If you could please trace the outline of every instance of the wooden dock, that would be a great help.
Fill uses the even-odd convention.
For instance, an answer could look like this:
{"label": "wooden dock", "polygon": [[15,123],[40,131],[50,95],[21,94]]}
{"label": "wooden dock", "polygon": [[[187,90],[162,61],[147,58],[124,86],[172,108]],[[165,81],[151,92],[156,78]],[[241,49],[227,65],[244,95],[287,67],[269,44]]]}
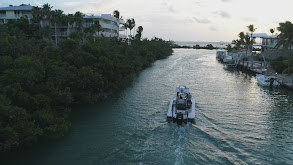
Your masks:
{"label": "wooden dock", "polygon": [[261,74],[262,73],[266,71],[265,67],[265,63],[261,61],[241,61],[243,62],[238,62],[240,63],[236,66],[239,68],[251,71],[257,73]]}

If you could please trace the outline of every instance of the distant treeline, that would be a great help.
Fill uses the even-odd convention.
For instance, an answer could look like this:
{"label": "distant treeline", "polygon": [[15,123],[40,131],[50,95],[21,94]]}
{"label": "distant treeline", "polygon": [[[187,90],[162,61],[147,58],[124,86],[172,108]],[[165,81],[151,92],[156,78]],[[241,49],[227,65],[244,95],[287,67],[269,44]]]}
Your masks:
{"label": "distant treeline", "polygon": [[143,69],[149,66],[155,61],[171,55],[172,51],[172,43],[158,38],[154,38],[150,40],[133,39],[130,45],[115,38],[95,37],[91,36],[81,39],[60,39],[58,46],[54,45],[52,41],[48,40],[43,40],[36,32],[42,31],[41,27],[35,26],[31,24],[25,19],[19,19],[0,26],[0,137],[0,151],[12,145],[24,144],[28,144],[43,138],[56,138],[64,135],[69,129],[71,124],[68,118],[72,105],[80,104],[91,103],[109,94],[122,88],[131,82],[134,77]]}
{"label": "distant treeline", "polygon": [[173,44],[173,46],[171,47],[176,48],[180,48],[195,49],[207,49],[211,50],[216,49],[220,49],[217,47],[215,47],[211,44],[209,44],[205,46],[201,46],[197,44],[194,46],[187,46],[185,45],[181,46],[177,44]]}

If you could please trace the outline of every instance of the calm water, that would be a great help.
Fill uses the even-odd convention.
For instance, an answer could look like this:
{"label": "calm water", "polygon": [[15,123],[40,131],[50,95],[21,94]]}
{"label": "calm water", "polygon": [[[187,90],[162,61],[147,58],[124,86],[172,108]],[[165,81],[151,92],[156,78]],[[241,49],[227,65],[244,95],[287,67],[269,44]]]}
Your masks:
{"label": "calm water", "polygon": [[[186,49],[175,49],[173,55],[166,59],[155,62],[153,66],[142,72],[132,85],[107,101],[103,103],[77,109],[72,116],[72,128],[68,135],[58,141],[43,143],[31,148],[10,153],[1,158],[1,164],[58,165],[68,164],[73,165],[116,164],[222,164],[293,164],[293,99],[292,92],[281,88],[272,89],[259,86],[254,76],[231,69],[226,68],[215,60],[215,51]],[[180,84],[184,84],[189,87],[196,101],[196,122],[181,126],[166,121],[166,116],[169,100],[174,95],[173,90]]]}
{"label": "calm water", "polygon": [[224,41],[216,42],[204,42],[188,41],[175,41],[175,44],[177,44],[181,46],[190,46],[192,47],[198,44],[200,46],[208,46],[206,45],[211,44],[215,47],[222,48],[226,48],[227,44],[231,44],[231,42],[222,42]]}

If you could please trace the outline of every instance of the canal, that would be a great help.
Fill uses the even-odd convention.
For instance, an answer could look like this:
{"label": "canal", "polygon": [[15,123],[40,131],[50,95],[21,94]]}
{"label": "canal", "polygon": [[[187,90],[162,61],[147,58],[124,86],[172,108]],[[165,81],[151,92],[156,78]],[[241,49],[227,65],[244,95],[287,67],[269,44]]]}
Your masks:
{"label": "canal", "polygon": [[[43,142],[28,149],[21,149],[1,156],[1,164],[60,165],[68,164],[73,165],[118,164],[274,164],[293,164],[293,93],[285,88],[265,88],[258,85],[254,75],[226,67],[215,60],[215,50],[174,49],[173,55],[167,58],[156,62],[137,77],[131,85],[124,90],[112,96],[106,101],[93,105],[76,108],[72,114],[72,128],[66,136],[56,141]],[[184,84],[189,88],[196,103],[196,117],[195,122],[180,126],[165,120],[169,102],[174,94],[174,90],[179,84]]]}

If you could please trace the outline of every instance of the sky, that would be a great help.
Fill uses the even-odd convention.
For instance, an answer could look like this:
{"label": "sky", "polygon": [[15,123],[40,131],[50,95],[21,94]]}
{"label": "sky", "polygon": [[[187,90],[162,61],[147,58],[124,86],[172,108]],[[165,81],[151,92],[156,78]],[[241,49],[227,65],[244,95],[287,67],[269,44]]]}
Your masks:
{"label": "sky", "polygon": [[275,28],[276,33],[280,22],[290,21],[293,22],[293,0],[8,0],[0,0],[0,7],[6,7],[10,5],[31,4],[29,5],[40,6],[48,2],[55,9],[60,9],[67,13],[72,13],[80,11],[86,14],[92,14],[96,15],[103,14],[112,14],[114,10],[118,10],[125,21],[130,18],[134,18],[136,23],[136,27],[143,26],[143,38],[159,37],[165,40],[182,41],[191,41],[214,42],[222,41],[229,42],[238,38],[239,32],[248,32],[247,26],[253,24],[256,29],[256,33],[265,33],[270,34],[270,29]]}

